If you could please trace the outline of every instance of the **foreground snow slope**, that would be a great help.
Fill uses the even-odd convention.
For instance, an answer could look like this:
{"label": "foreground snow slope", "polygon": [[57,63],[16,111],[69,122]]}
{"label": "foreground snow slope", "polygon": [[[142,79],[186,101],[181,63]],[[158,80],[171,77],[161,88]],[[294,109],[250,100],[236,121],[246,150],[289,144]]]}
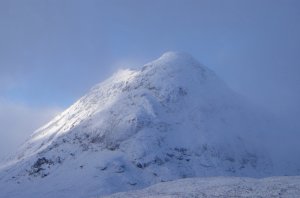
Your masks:
{"label": "foreground snow slope", "polygon": [[165,182],[157,184],[141,190],[127,192],[114,194],[104,198],[149,198],[153,197],[158,198],[189,198],[193,197],[202,198],[211,197],[226,198],[231,197],[240,198],[256,198],[260,197],[267,198],[298,198],[300,195],[300,177],[272,177],[261,179],[234,177],[224,177],[202,178],[195,178],[181,179],[169,182]]}
{"label": "foreground snow slope", "polygon": [[[128,190],[142,188],[156,183],[189,177],[214,176],[240,176],[261,177],[278,173],[274,171],[273,163],[264,150],[263,145],[264,136],[271,130],[268,125],[268,119],[259,113],[255,108],[225,85],[214,72],[199,63],[189,55],[180,53],[168,52],[158,59],[145,65],[138,69],[120,71],[107,80],[97,85],[89,92],[69,108],[46,125],[35,132],[23,146],[18,154],[2,166],[0,173],[0,197],[12,198],[25,197],[70,197],[77,198],[108,194]],[[285,169],[293,173],[293,169]]]}

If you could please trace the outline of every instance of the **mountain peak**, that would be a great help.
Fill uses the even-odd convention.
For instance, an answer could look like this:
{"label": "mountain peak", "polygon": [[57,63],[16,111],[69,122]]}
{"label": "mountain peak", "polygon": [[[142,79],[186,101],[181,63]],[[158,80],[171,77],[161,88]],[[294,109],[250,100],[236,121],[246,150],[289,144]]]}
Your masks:
{"label": "mountain peak", "polygon": [[168,52],[163,53],[159,58],[145,65],[151,65],[151,64],[157,67],[174,67],[172,68],[181,67],[187,67],[192,65],[196,65],[200,66],[200,63],[196,60],[191,55],[187,53],[181,52],[168,51]]}
{"label": "mountain peak", "polygon": [[157,87],[166,87],[170,90],[175,87],[184,87],[188,89],[193,89],[195,93],[199,92],[199,86],[205,84],[209,84],[213,83],[218,84],[222,87],[224,83],[220,80],[213,71],[201,64],[189,54],[181,52],[165,52],[162,56],[155,60],[151,62],[144,65],[140,71],[140,75],[138,75],[148,79],[152,84],[156,84]]}
{"label": "mountain peak", "polygon": [[170,51],[166,51],[168,52],[163,53],[159,59],[172,60],[176,59],[177,60],[187,60],[185,61],[193,59],[195,58],[191,57],[193,56],[185,52]]}

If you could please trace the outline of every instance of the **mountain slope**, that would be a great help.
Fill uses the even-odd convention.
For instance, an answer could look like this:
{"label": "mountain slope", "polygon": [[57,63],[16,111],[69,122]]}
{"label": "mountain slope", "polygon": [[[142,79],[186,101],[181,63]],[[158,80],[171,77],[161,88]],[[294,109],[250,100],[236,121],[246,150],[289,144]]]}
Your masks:
{"label": "mountain slope", "polygon": [[260,179],[235,177],[223,177],[201,178],[195,178],[181,179],[169,182],[160,183],[141,190],[119,193],[108,196],[106,198],[141,198],[145,197],[149,198],[151,197],[160,198],[170,197],[185,198],[195,197],[199,198],[214,197],[220,197],[225,198],[229,197],[244,198],[258,197],[271,198],[277,197],[284,198],[297,198],[300,194],[300,177],[272,177]]}
{"label": "mountain slope", "polygon": [[242,176],[261,177],[272,173],[272,163],[266,156],[262,148],[253,142],[253,138],[260,139],[265,131],[265,119],[256,113],[246,101],[227,87],[211,70],[200,64],[189,55],[181,53],[168,52],[158,59],[145,65],[141,69],[120,71],[107,80],[97,85],[88,93],[60,115],[46,125],[35,132],[20,150],[16,157],[2,167],[0,175],[0,193],[6,197],[71,197],[87,197],[140,188],[163,181],[168,181],[180,178],[204,176]]}

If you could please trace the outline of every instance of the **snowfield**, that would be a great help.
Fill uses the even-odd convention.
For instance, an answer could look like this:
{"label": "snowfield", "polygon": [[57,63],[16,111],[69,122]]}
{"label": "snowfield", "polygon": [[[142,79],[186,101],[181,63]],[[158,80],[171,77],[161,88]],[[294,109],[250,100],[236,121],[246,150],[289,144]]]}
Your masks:
{"label": "snowfield", "polygon": [[[157,183],[171,181],[184,178],[226,176],[253,177],[259,178],[276,175],[299,175],[299,167],[280,160],[285,166],[278,166],[269,154],[265,146],[274,127],[269,123],[274,123],[269,117],[245,99],[230,89],[213,71],[197,62],[192,56],[183,53],[167,52],[159,58],[137,69],[121,70],[110,78],[94,87],[74,104],[47,124],[39,129],[26,141],[17,154],[0,166],[0,197],[11,198],[46,198],[61,197],[83,198],[108,195],[113,193],[144,188]],[[227,179],[233,183],[238,179]]]}
{"label": "snowfield", "polygon": [[231,197],[240,198],[296,198],[300,197],[300,177],[272,177],[261,179],[257,179],[242,177],[224,177],[202,178],[195,178],[181,179],[169,182],[160,183],[141,190],[127,192],[114,194],[109,196],[105,196],[105,198],[154,198],[194,198],[227,198]]}

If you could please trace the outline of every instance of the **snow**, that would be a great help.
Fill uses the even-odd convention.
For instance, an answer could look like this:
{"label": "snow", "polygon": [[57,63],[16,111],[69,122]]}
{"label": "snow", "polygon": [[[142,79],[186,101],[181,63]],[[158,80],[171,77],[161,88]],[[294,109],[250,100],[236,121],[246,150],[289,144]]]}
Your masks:
{"label": "snow", "polygon": [[165,182],[157,184],[141,190],[127,192],[114,194],[109,196],[105,196],[105,198],[141,198],[145,197],[149,198],[151,197],[160,198],[175,197],[186,198],[195,197],[199,198],[210,197],[219,197],[223,198],[232,197],[240,198],[245,197],[261,197],[268,198],[272,197],[289,198],[297,198],[300,194],[300,177],[291,177],[271,177],[262,179],[258,179],[241,177],[224,177],[202,178],[195,178],[181,179],[169,182]]}
{"label": "snow", "polygon": [[47,124],[34,132],[27,142],[21,147],[19,152],[0,167],[0,196],[10,198],[29,197],[33,198],[70,197],[77,198],[111,194],[116,192],[139,189],[161,182],[190,177],[233,176],[263,177],[272,175],[289,174],[294,175],[299,174],[293,168],[285,169],[289,173],[283,173],[277,170],[265,149],[263,144],[259,144],[257,140],[264,141],[265,132],[270,130],[266,116],[262,115],[250,104],[243,98],[231,90],[213,71],[197,62],[194,58],[187,54],[172,52],[168,52],[156,60],[136,69],[120,70],[110,78],[92,88],[89,92],[70,107]]}

